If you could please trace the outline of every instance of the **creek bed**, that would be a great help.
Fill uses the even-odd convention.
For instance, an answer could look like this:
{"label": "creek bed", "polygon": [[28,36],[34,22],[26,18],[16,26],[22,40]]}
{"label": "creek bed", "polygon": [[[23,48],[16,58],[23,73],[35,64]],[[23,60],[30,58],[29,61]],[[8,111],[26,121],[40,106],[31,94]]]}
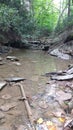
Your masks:
{"label": "creek bed", "polygon": [[[44,52],[39,50],[15,50],[10,54],[8,55],[12,56],[16,56],[19,60],[18,62],[21,64],[15,64],[14,61],[6,60],[6,56],[3,56],[3,57],[5,64],[1,65],[0,68],[0,79],[3,80],[9,77],[13,77],[14,76],[18,77],[22,77],[26,79],[22,84],[24,85],[25,92],[28,97],[30,97],[30,101],[31,99],[31,97],[36,95],[37,94],[42,94],[42,93],[45,89],[47,81],[48,83],[49,81],[49,77],[41,76],[44,75],[46,73],[55,71],[64,70],[66,69],[68,65],[73,63],[73,61],[71,60],[64,60],[51,56]],[[19,87],[15,86],[15,85],[13,82],[12,85],[7,85],[2,91],[1,89],[0,96],[0,105],[7,103],[13,102],[17,102],[18,104],[14,109],[10,110],[7,112],[5,112],[6,119],[4,125],[6,125],[6,127],[11,126],[13,126],[15,124],[19,125],[24,124],[27,120],[26,111],[23,102],[18,102],[18,98],[21,97],[21,93],[20,92]],[[10,96],[12,98],[8,99],[2,99],[3,95],[7,95],[6,94]],[[12,130],[14,130],[13,128]]]}

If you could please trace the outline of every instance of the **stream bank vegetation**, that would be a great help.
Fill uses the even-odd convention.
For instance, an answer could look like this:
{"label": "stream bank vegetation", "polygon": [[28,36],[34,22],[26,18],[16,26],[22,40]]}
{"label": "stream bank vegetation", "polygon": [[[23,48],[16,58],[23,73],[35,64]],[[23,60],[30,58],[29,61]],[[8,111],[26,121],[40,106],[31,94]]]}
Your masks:
{"label": "stream bank vegetation", "polygon": [[[0,65],[2,73],[1,72],[0,91],[0,130],[56,130],[73,130],[73,64],[70,64],[66,70],[62,70],[58,71],[45,73],[44,76],[33,72],[35,70],[35,66],[31,67],[29,63],[32,62],[34,66],[38,61],[33,60],[33,58],[29,58],[25,54],[25,59],[13,56],[8,56],[8,52],[4,57],[0,57]],[[73,0],[18,0],[0,0],[0,53],[10,51],[6,46],[13,47],[25,48],[41,49],[52,55],[58,56],[60,58],[68,60],[73,57]],[[39,92],[35,95],[31,96],[33,92],[31,91],[36,90],[36,84]],[[45,83],[39,83],[45,78]],[[32,71],[33,76],[30,73],[30,69]],[[26,78],[26,75],[29,75],[28,78]],[[21,101],[24,101],[24,106]],[[28,69],[27,74],[26,73],[27,68]],[[26,91],[23,91],[25,87]],[[22,95],[21,99],[20,91]],[[6,76],[10,76],[9,78]],[[25,104],[25,109],[24,107]],[[27,116],[26,114],[27,111]]]}
{"label": "stream bank vegetation", "polygon": [[[48,1],[40,0],[31,0],[33,1],[26,0],[28,1],[20,0],[1,0],[0,3],[0,41],[1,45],[9,45],[17,47],[25,47],[23,46],[30,47],[32,42],[32,44],[36,44],[40,43],[41,44],[55,45],[55,43],[59,43],[61,46],[62,42],[65,43],[72,40],[73,36],[72,28],[73,26],[73,1],[71,0],[65,1],[67,0],[58,0],[60,1],[52,0],[46,0]],[[36,40],[36,43],[35,42]]]}

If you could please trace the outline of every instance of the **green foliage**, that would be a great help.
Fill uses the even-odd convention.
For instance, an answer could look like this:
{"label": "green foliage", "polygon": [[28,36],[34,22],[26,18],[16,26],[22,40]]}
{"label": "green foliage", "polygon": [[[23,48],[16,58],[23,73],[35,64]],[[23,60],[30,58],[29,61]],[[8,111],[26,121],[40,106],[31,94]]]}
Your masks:
{"label": "green foliage", "polygon": [[0,4],[0,30],[7,32],[11,29],[12,29],[17,32],[20,33],[20,29],[19,26],[20,28],[20,24],[22,20],[23,19],[19,16],[18,12],[19,11],[14,8],[11,8],[4,4]]}
{"label": "green foliage", "polygon": [[71,28],[73,25],[73,14],[68,17],[65,17],[64,21],[63,22],[64,29],[65,28]]}
{"label": "green foliage", "polygon": [[44,31],[49,32],[53,31],[54,28],[56,24],[58,16],[58,11],[56,10],[55,9],[54,3],[50,0],[46,1],[42,0],[38,1],[40,0],[34,0],[33,4],[34,8],[34,18],[36,19],[36,23],[39,28],[42,29],[42,27]]}
{"label": "green foliage", "polygon": [[[59,19],[57,25],[55,29],[56,32],[59,32],[64,31],[64,30],[73,26],[73,0],[69,1],[64,0],[62,3],[62,7],[63,6],[61,10],[62,10],[60,14],[59,15]],[[69,2],[70,2],[70,3],[69,4]]]}
{"label": "green foliage", "polygon": [[[73,1],[72,4],[70,7],[70,16],[68,16],[68,10],[69,6],[67,4],[69,3],[65,0],[61,0],[64,1],[59,3],[61,4],[60,6],[61,8],[56,7],[54,0],[31,0],[30,3],[31,7],[29,11],[27,9],[26,2],[29,0],[0,0],[0,31],[7,32],[10,30],[14,31],[15,33],[21,35],[19,36],[23,36],[35,38],[35,36],[46,35],[48,36],[54,29],[57,31],[63,30],[65,27],[72,26],[73,24]],[[66,5],[67,5],[65,11],[63,11]],[[61,14],[61,18],[59,20],[58,19]],[[58,24],[57,22],[58,21]]]}
{"label": "green foliage", "polygon": [[35,36],[44,35],[49,35],[49,33],[50,33],[54,30],[58,17],[58,10],[56,9],[54,4],[53,1],[49,0],[46,1],[42,0],[32,0],[31,3],[31,10],[29,11],[28,12],[25,5],[25,1],[24,0],[22,5],[21,2],[21,0],[1,0],[0,3],[1,3],[0,6],[0,29],[3,31],[7,31],[7,32],[11,29],[19,34],[24,35],[31,35],[29,36],[33,35],[33,36],[31,37],[35,37],[34,35],[37,35]]}
{"label": "green foliage", "polygon": [[4,4],[0,4],[0,30],[4,32],[9,32],[7,31],[11,30],[17,33],[18,34],[23,35],[21,34],[26,34],[30,33],[28,34],[32,33],[32,30],[34,30],[33,21],[32,17],[31,19],[31,14],[29,14],[26,10],[25,11],[23,7],[21,10],[21,6],[19,10],[18,10],[15,8],[8,6]]}

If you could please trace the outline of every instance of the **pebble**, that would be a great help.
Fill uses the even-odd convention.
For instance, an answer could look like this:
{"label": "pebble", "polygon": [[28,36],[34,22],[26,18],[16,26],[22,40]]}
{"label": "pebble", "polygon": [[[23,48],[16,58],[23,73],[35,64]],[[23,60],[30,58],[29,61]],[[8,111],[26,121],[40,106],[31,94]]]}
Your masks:
{"label": "pebble", "polygon": [[5,86],[6,86],[7,83],[5,82],[0,82],[0,90]]}
{"label": "pebble", "polygon": [[20,66],[22,64],[18,62],[14,62],[12,63],[18,66]]}
{"label": "pebble", "polygon": [[0,61],[4,60],[2,59],[4,58],[0,57]]}
{"label": "pebble", "polygon": [[16,82],[25,80],[25,78],[17,77],[13,77],[5,79],[7,82]]}
{"label": "pebble", "polygon": [[6,59],[8,60],[15,61],[19,61],[19,59],[17,57],[13,56],[7,56]]}

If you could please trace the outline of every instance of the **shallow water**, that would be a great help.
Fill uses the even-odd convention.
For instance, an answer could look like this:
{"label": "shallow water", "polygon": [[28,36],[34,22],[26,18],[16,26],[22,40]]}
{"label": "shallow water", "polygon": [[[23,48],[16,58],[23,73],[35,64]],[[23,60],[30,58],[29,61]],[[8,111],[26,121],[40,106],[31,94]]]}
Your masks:
{"label": "shallow water", "polygon": [[[49,56],[48,54],[43,52],[44,51],[36,50],[15,50],[10,54],[8,55],[12,56],[10,55],[15,56],[20,59],[19,60],[18,62],[22,64],[20,66],[16,65],[13,61],[6,60],[6,56],[4,54],[3,59],[5,63],[4,65],[0,65],[0,78],[1,80],[5,80],[5,78],[16,76],[17,77],[23,77],[27,79],[28,80],[23,81],[22,84],[24,87],[25,94],[30,98],[28,98],[31,104],[31,99],[33,100],[34,98],[34,104],[32,105],[37,106],[36,99],[37,98],[41,95],[44,95],[45,90],[50,92],[51,93],[50,87],[49,89],[47,88],[46,90],[47,85],[45,84],[48,83],[50,78],[48,77],[42,76],[40,75],[44,75],[44,74],[52,71],[63,70],[67,68],[68,64],[72,64],[73,62],[72,60],[68,61],[66,60],[62,60],[56,57]],[[17,103],[19,104],[13,109],[9,110],[6,114],[6,119],[4,124],[3,125],[3,129],[5,125],[7,129],[8,128],[12,126],[14,128],[11,130],[13,130],[18,127],[14,127],[14,126],[18,126],[22,124],[27,124],[28,120],[27,112],[25,108],[25,104],[17,99],[23,96],[22,95],[19,87],[14,83],[10,84],[6,84],[8,85],[4,87],[0,93],[0,106],[6,103],[18,102]],[[40,109],[36,109],[36,108],[31,110],[36,114],[33,114],[36,118],[39,112],[40,114]],[[9,95],[12,97],[8,100],[4,99],[2,99],[3,95]],[[52,104],[53,100],[52,98],[47,98],[47,101],[50,100],[49,102]]]}
{"label": "shallow water", "polygon": [[21,61],[22,59],[22,64],[23,62],[25,66],[23,67],[26,67],[27,71],[26,73],[28,74],[28,69],[30,73],[33,74],[40,74],[38,75],[53,71],[61,70],[66,69],[68,65],[73,63],[73,61],[71,60],[63,60],[59,58],[51,56],[46,53],[42,52],[44,51],[36,50],[20,50],[15,52],[11,55],[14,55],[18,57],[20,57]]}
{"label": "shallow water", "polygon": [[46,53],[42,52],[44,51],[36,50],[15,50],[10,54],[9,55],[15,56],[19,58],[19,62],[22,64],[19,66],[15,65],[14,62],[6,60],[6,57],[4,57],[5,62],[6,62],[5,64],[0,66],[0,76],[1,80],[2,80],[8,77],[17,76],[26,78],[28,80],[25,83],[27,87],[26,86],[27,92],[31,87],[31,92],[36,93],[38,90],[41,91],[40,88],[44,88],[42,87],[46,85],[44,84],[49,81],[49,78],[47,78],[43,76],[40,75],[44,75],[46,73],[53,71],[61,70],[65,70],[69,64],[72,64],[73,62],[72,60],[63,60],[59,58],[51,56]]}

